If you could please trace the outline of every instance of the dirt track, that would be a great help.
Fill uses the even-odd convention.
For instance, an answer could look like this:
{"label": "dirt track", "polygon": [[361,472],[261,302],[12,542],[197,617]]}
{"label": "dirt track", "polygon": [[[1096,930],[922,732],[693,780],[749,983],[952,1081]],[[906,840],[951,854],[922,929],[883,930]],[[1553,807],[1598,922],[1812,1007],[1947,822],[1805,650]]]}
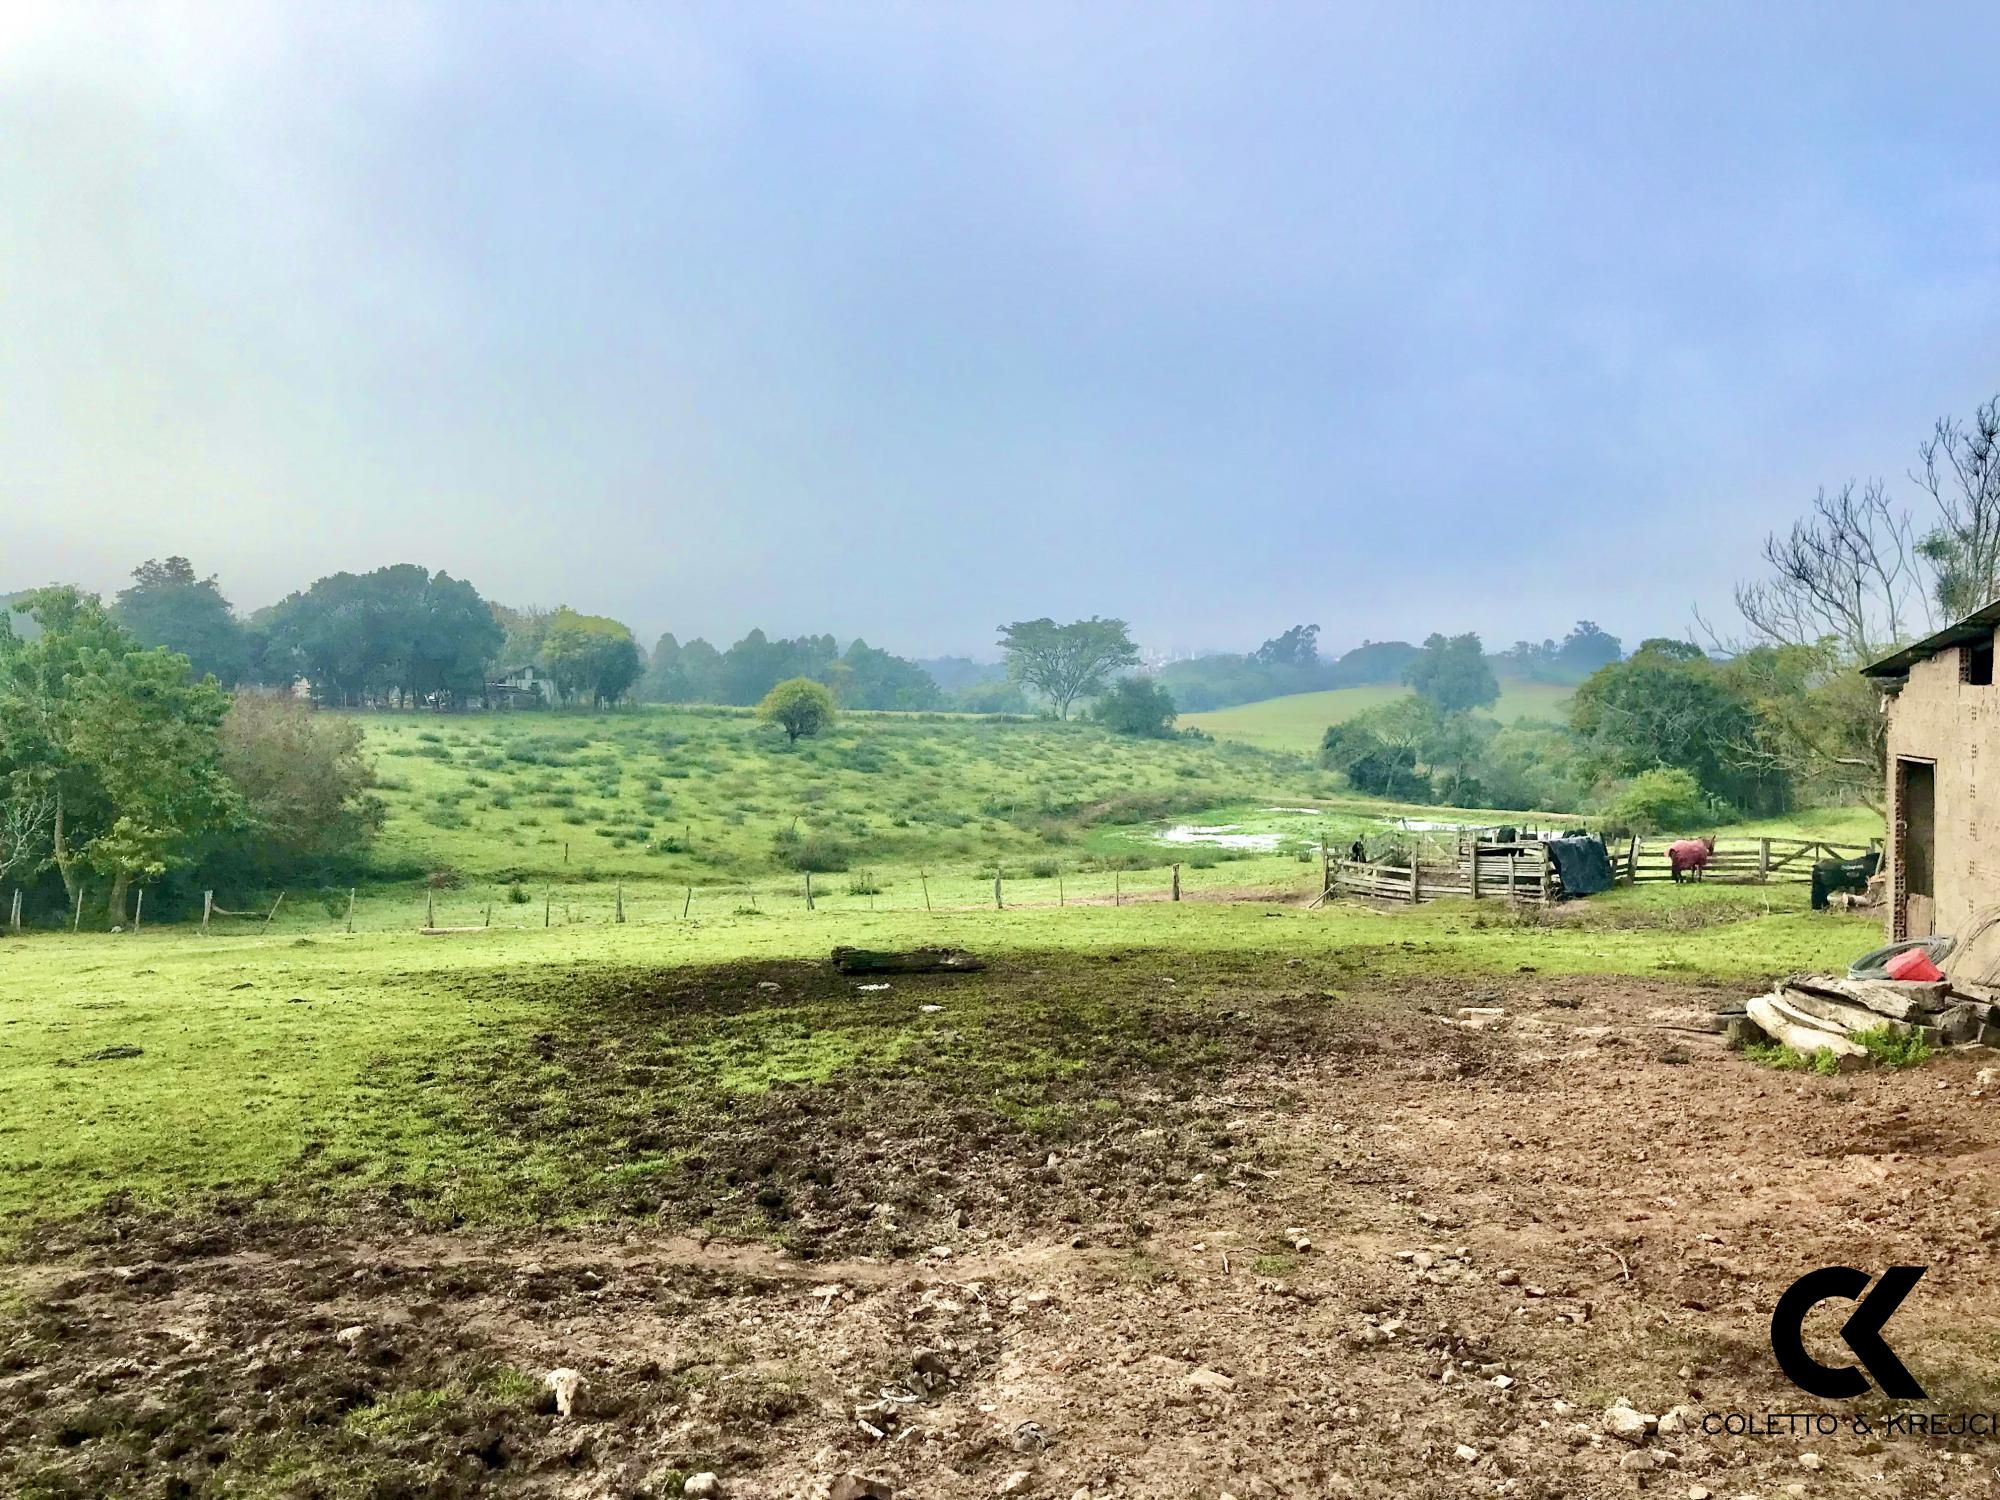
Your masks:
{"label": "dirt track", "polygon": [[[1616,1017],[1694,1017],[1718,996],[1686,987],[1554,980],[1504,986],[1426,986],[1371,1014],[1369,1048],[1308,1046],[1236,1065],[1213,1085],[1046,1161],[998,1141],[985,1161],[896,1108],[882,1117],[903,1138],[885,1166],[914,1181],[932,1253],[860,1255],[847,1204],[800,1251],[726,1244],[662,1227],[501,1235],[410,1233],[387,1219],[342,1231],[274,1227],[254,1214],[190,1224],[125,1215],[43,1238],[11,1275],[24,1295],[0,1364],[0,1490],[42,1495],[225,1493],[321,1495],[666,1495],[692,1470],[716,1471],[726,1496],[813,1496],[847,1473],[912,1496],[1694,1495],[1993,1495],[2000,1441],[1887,1437],[1703,1437],[1703,1413],[1816,1410],[1777,1373],[1765,1333],[1772,1302],[1796,1276],[1824,1264],[1931,1267],[1889,1332],[1937,1411],[2000,1408],[2000,1126],[1967,1058],[1904,1073],[1822,1079],[1758,1070],[1694,1030],[1609,1030]],[[835,1179],[869,1156],[850,1111],[787,1120]],[[1617,1398],[1683,1426],[1632,1444],[1606,1433],[1601,1413]],[[561,1419],[529,1384],[557,1365],[585,1377],[574,1417]],[[1457,1006],[1499,1004],[1511,1013],[1495,1030],[1455,1025]],[[1809,1324],[1810,1345],[1838,1364],[1828,1309]]]}

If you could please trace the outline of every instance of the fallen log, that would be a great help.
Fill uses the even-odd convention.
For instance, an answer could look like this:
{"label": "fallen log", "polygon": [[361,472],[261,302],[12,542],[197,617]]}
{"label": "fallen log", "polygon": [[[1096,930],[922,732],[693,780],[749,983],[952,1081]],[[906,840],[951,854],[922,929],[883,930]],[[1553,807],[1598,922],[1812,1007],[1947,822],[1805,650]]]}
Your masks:
{"label": "fallen log", "polygon": [[1868,1058],[1867,1050],[1844,1034],[1812,1026],[1786,1012],[1774,995],[1754,997],[1746,1006],[1747,1015],[1770,1037],[1791,1047],[1802,1055],[1809,1056],[1824,1048],[1840,1059],[1843,1067],[1865,1066]]}
{"label": "fallen log", "polygon": [[971,972],[986,968],[983,960],[963,950],[944,948],[921,948],[909,950],[869,950],[843,946],[832,949],[831,961],[836,970],[844,974],[920,973],[935,972]]}

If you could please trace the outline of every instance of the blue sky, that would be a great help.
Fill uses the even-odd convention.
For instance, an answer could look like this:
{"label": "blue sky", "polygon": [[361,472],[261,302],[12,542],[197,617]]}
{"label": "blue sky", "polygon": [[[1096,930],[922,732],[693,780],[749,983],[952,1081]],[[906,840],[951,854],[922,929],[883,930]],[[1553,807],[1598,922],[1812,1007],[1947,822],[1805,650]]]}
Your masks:
{"label": "blue sky", "polygon": [[989,650],[995,623],[1024,615],[1123,614],[1150,646],[1242,646],[1308,619],[1330,644],[1476,628],[1496,647],[1590,616],[1632,642],[1725,606],[1766,531],[1790,522],[1818,487],[1877,473],[1900,483],[1930,422],[2000,392],[2000,180],[1994,6],[1462,5],[97,6],[31,1],[0,17],[0,589],[62,578],[109,590],[142,557],[184,552],[252,607],[328,571],[410,559],[471,577],[489,596],[617,614],[644,636],[829,630],[906,651]]}

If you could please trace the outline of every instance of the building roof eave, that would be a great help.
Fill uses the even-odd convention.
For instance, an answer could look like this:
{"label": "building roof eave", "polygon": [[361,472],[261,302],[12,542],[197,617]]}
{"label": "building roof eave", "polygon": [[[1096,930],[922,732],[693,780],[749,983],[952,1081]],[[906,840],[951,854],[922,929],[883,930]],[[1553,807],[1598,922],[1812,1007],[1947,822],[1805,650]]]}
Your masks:
{"label": "building roof eave", "polygon": [[1862,667],[1861,675],[1873,679],[1903,678],[1917,662],[1928,659],[1950,648],[1991,635],[2000,624],[2000,601],[1996,601],[1949,625],[1934,634]]}

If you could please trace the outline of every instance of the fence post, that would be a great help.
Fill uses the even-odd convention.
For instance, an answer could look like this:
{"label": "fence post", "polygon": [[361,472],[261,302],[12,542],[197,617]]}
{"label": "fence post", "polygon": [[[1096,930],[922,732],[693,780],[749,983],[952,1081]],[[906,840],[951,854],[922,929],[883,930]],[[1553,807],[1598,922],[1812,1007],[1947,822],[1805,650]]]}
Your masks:
{"label": "fence post", "polygon": [[1633,834],[1631,838],[1628,854],[1627,868],[1628,884],[1636,885],[1636,869],[1640,848],[1641,841],[1639,835]]}
{"label": "fence post", "polygon": [[427,900],[425,926],[430,929],[435,927],[435,889],[427,887]]}
{"label": "fence post", "polygon": [[683,915],[684,921],[688,916],[691,908],[692,892],[691,883],[687,888],[684,903]]}
{"label": "fence post", "polygon": [[1114,907],[1122,906],[1122,879],[1119,871],[1114,869]]}
{"label": "fence post", "polygon": [[1470,875],[1471,897],[1476,900],[1480,898],[1480,845],[1476,837],[1470,847]]}
{"label": "fence post", "polygon": [[626,920],[622,896],[622,881],[617,883],[615,897],[615,922],[622,925]]}
{"label": "fence post", "polygon": [[209,927],[213,906],[213,889],[204,891],[204,905],[201,926],[201,933],[205,936],[209,934]]}
{"label": "fence post", "polygon": [[1421,855],[1421,844],[1412,848],[1409,885],[1410,891],[1410,901],[1414,904],[1421,900],[1421,877],[1420,873]]}
{"label": "fence post", "polygon": [[1059,900],[1059,908],[1066,905],[1066,899],[1063,878],[1059,868],[1057,875]]}
{"label": "fence post", "polygon": [[1768,835],[1760,839],[1759,880],[1760,884],[1768,883],[1771,865],[1772,840]]}
{"label": "fence post", "polygon": [[1003,909],[1002,894],[1002,878],[1001,873],[997,867],[994,882],[994,897],[996,910]]}
{"label": "fence post", "polygon": [[545,887],[545,900],[544,925],[546,930],[551,926],[552,918],[552,887]]}
{"label": "fence post", "polygon": [[136,898],[133,927],[133,932],[136,936],[141,929],[143,918],[143,910],[144,888],[140,887],[136,893]]}
{"label": "fence post", "polygon": [[483,921],[483,926],[489,928],[491,924],[491,903],[490,899],[485,905]]}
{"label": "fence post", "polygon": [[73,933],[80,932],[80,921],[85,889],[80,883],[79,885],[75,913],[73,921]]}
{"label": "fence post", "polygon": [[350,888],[349,901],[347,907],[345,927],[346,932],[351,934],[353,930],[353,922],[356,894],[355,888]]}
{"label": "fence post", "polygon": [[931,900],[928,894],[927,873],[920,866],[920,881],[927,913],[932,910]]}
{"label": "fence post", "polygon": [[1171,900],[1178,903],[1181,898],[1180,865],[1177,861],[1171,867]]}
{"label": "fence post", "polygon": [[811,911],[815,909],[812,888],[812,872],[809,870],[804,873],[804,897],[807,910]]}

